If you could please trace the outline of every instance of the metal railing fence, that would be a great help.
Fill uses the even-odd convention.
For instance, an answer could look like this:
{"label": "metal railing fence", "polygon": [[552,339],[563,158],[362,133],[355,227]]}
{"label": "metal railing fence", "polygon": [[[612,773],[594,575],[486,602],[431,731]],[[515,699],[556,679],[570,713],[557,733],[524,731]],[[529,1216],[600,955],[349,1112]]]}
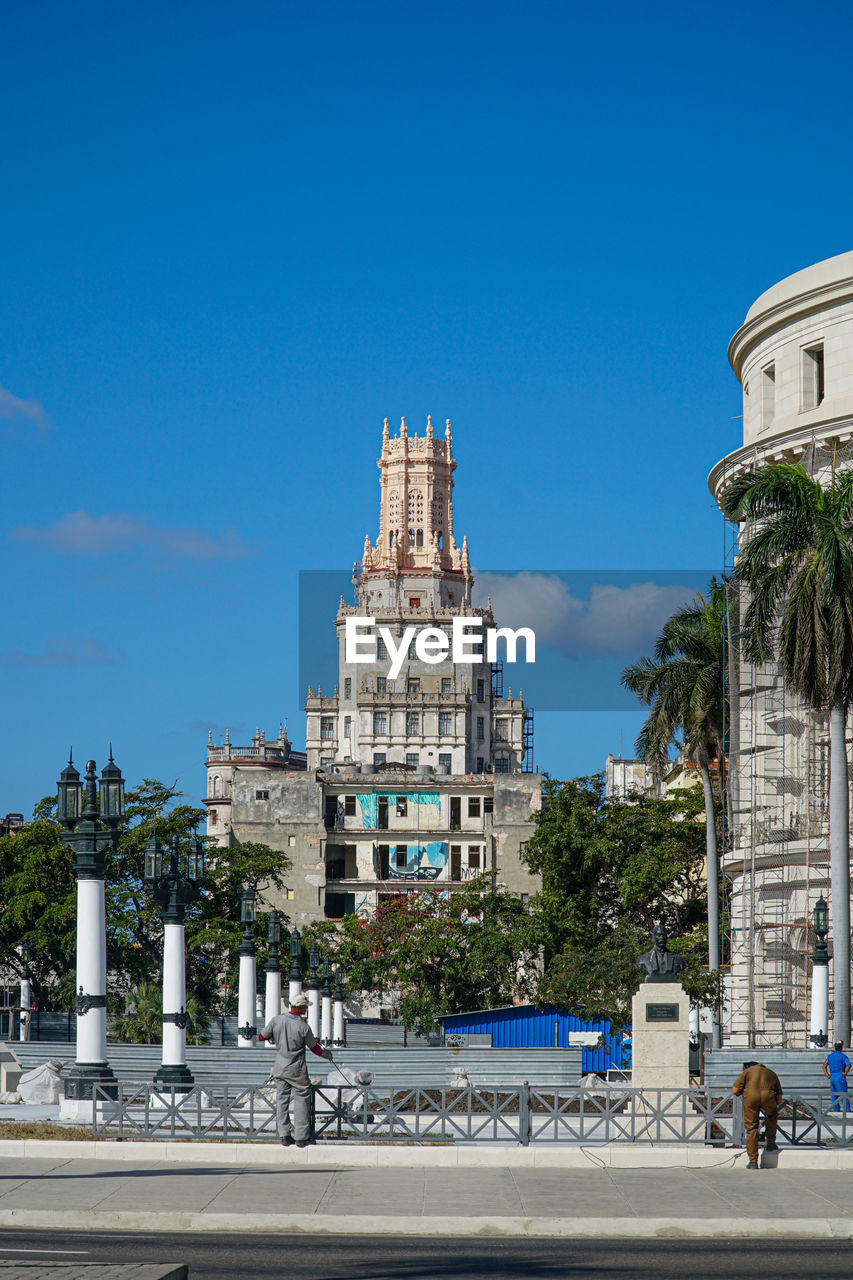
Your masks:
{"label": "metal railing fence", "polygon": [[[317,1084],[312,1086],[312,1127],[316,1141],[473,1142],[603,1144],[612,1142],[741,1146],[745,1143],[742,1099],[700,1088],[686,1090],[550,1088],[523,1084],[509,1087],[503,1085],[456,1088],[405,1087],[386,1090]],[[207,1090],[198,1088],[182,1093],[148,1084],[135,1086],[120,1083],[117,1098],[96,1089],[92,1136],[123,1139],[276,1141],[275,1087]],[[780,1145],[853,1146],[853,1112],[835,1108],[834,1095],[824,1093],[788,1096],[779,1111],[778,1140]]]}

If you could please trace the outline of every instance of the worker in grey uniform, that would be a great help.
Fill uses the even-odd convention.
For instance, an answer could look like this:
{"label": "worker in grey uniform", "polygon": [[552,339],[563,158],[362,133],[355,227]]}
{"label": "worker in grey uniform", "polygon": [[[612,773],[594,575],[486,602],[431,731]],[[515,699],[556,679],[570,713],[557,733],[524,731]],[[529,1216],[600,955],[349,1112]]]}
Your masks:
{"label": "worker in grey uniform", "polygon": [[[277,1015],[264,1027],[261,1038],[276,1045],[276,1054],[271,1075],[276,1085],[276,1115],[278,1136],[283,1145],[308,1146],[310,1139],[310,1109],[311,1087],[306,1065],[305,1050],[309,1049],[317,1056],[332,1059],[331,1049],[321,1049],[304,1016],[309,1003],[303,995],[290,1000],[290,1012]],[[290,1111],[291,1097],[293,1104],[293,1133],[291,1133]]]}

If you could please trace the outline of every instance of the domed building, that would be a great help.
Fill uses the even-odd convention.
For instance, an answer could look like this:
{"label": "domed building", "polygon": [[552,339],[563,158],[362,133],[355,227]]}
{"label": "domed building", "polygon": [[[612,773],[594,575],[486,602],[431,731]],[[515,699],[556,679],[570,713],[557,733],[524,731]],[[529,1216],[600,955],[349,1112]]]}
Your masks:
{"label": "domed building", "polygon": [[[812,911],[820,894],[829,900],[828,805],[828,718],[809,709],[785,686],[775,665],[753,666],[738,653],[739,605],[733,600],[731,623],[731,711],[730,756],[732,847],[724,866],[731,883],[731,988],[730,1043],[803,1047],[809,1044],[809,986],[813,946]],[[756,300],[729,344],[729,359],[743,390],[743,445],[712,469],[708,483],[716,499],[734,476],[772,462],[800,462],[817,480],[853,463],[853,252],[847,252],[799,271],[771,287]],[[729,530],[730,569],[736,554],[737,529]]]}

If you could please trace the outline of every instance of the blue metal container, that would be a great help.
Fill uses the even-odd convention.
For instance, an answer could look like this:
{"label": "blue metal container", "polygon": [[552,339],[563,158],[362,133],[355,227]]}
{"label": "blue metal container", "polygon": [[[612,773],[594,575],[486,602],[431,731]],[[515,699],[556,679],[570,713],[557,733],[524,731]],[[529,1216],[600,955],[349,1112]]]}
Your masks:
{"label": "blue metal container", "polygon": [[446,1033],[490,1034],[493,1048],[566,1048],[578,1042],[571,1033],[596,1033],[604,1038],[600,1048],[584,1045],[582,1054],[583,1072],[604,1072],[610,1069],[622,1069],[624,1061],[622,1032],[612,1033],[610,1021],[585,1019],[553,1006],[539,1008],[530,1004],[497,1009],[447,1015],[440,1019],[443,1027],[442,1042]]}

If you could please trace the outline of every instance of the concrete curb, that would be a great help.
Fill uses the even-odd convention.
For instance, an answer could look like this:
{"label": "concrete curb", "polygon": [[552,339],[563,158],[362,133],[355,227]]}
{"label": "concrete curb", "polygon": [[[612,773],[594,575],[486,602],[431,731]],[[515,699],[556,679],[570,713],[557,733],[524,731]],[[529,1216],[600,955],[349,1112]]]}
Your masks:
{"label": "concrete curb", "polygon": [[[79,1159],[143,1164],[162,1163],[240,1167],[264,1165],[327,1168],[331,1167],[518,1168],[706,1169],[745,1166],[746,1154],[742,1148],[717,1148],[700,1145],[664,1145],[617,1143],[600,1146],[581,1146],[559,1143],[522,1146],[493,1143],[434,1146],[407,1146],[327,1142],[304,1148],[284,1148],[278,1143],[232,1143],[177,1141],[82,1141],[42,1139],[5,1140],[0,1140],[0,1158]],[[821,1148],[782,1148],[776,1158],[780,1171],[830,1170],[853,1171],[853,1149]]]}
{"label": "concrete curb", "polygon": [[536,1218],[512,1216],[428,1217],[381,1215],[144,1212],[50,1211],[8,1209],[0,1212],[0,1226],[36,1230],[134,1231],[174,1233],[221,1232],[229,1233],[447,1236],[617,1238],[683,1238],[848,1239],[853,1237],[853,1218],[715,1218],[686,1220],[666,1217],[630,1218]]}

